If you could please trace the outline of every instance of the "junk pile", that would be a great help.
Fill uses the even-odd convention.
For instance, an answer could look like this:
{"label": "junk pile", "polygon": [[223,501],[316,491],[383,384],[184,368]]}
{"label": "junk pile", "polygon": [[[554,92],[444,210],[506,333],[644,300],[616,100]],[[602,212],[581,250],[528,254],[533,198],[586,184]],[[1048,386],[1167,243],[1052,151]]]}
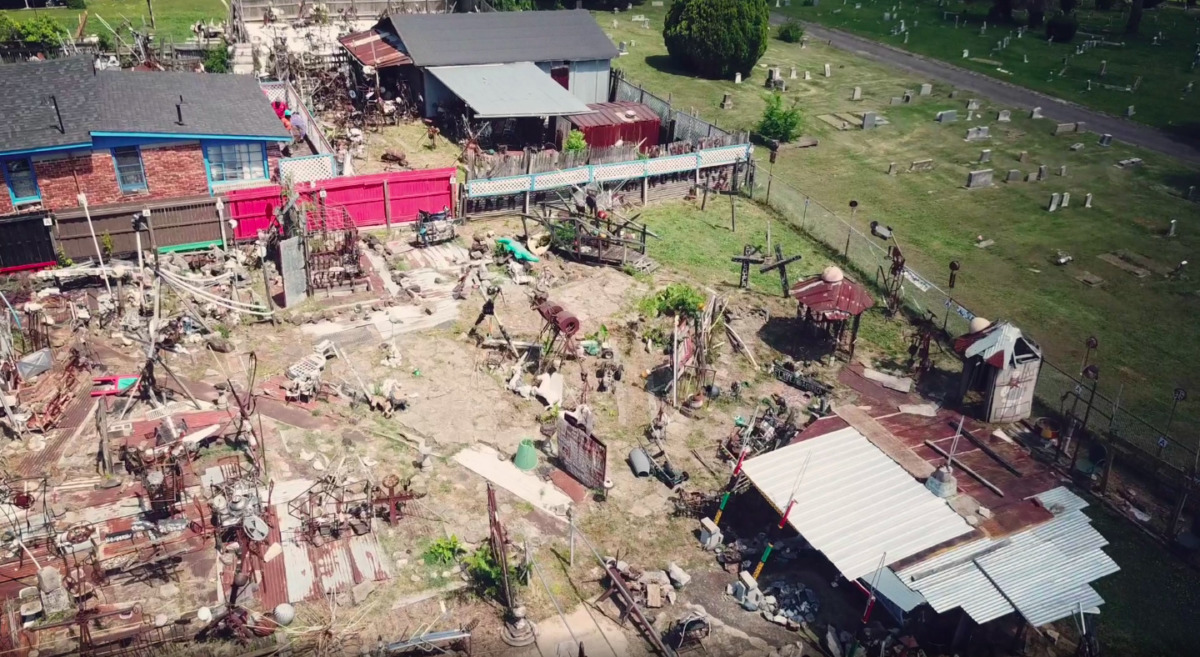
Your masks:
{"label": "junk pile", "polygon": [[792,583],[776,580],[764,588],[760,588],[759,584],[749,572],[743,570],[739,575],[739,579],[726,587],[726,593],[734,598],[747,611],[758,612],[767,620],[793,630],[799,630],[802,623],[814,623],[820,608],[820,601],[815,591],[798,582]]}
{"label": "junk pile", "polygon": [[660,608],[668,604],[674,604],[677,600],[677,590],[681,589],[691,582],[691,575],[672,562],[666,570],[643,571],[623,561],[610,558],[608,561],[620,575],[625,586],[638,605],[653,609]]}
{"label": "junk pile", "polygon": [[759,402],[749,422],[739,417],[735,421],[735,427],[721,445],[720,457],[729,460],[737,460],[744,450],[749,457],[772,451],[789,443],[799,431],[796,422],[796,412],[782,396],[776,395],[769,399],[764,399]]}

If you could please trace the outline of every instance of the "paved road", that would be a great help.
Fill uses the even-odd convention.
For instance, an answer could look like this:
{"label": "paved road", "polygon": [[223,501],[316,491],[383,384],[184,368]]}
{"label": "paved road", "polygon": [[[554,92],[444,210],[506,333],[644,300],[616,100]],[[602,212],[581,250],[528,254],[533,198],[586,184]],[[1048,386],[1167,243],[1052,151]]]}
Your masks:
{"label": "paved road", "polygon": [[[1001,104],[1028,110],[1040,106],[1045,117],[1064,122],[1085,121],[1090,132],[1112,134],[1115,139],[1194,163],[1200,163],[1200,151],[1176,137],[1157,129],[1093,110],[1035,91],[999,80],[940,61],[928,58],[847,33],[806,22],[805,29],[808,36],[875,61],[900,68],[917,76],[950,84],[989,98]],[[780,14],[771,14],[771,22],[778,25],[787,19]]]}

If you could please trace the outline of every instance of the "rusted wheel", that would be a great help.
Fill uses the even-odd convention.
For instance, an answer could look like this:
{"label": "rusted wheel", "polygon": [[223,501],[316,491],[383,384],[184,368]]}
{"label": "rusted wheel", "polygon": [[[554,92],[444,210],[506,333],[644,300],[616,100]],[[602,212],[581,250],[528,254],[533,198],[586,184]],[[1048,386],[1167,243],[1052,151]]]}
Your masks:
{"label": "rusted wheel", "polygon": [[569,337],[577,333],[580,327],[580,320],[570,312],[562,311],[555,316],[554,321],[560,332]]}

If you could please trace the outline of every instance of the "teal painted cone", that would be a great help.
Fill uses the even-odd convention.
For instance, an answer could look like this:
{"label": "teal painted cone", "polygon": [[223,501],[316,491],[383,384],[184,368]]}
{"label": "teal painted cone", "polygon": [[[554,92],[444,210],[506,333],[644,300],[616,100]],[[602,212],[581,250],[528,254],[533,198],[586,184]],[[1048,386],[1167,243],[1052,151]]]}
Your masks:
{"label": "teal painted cone", "polygon": [[514,463],[521,471],[529,471],[533,469],[537,466],[538,459],[534,443],[531,439],[523,439],[519,445],[517,452],[514,458]]}

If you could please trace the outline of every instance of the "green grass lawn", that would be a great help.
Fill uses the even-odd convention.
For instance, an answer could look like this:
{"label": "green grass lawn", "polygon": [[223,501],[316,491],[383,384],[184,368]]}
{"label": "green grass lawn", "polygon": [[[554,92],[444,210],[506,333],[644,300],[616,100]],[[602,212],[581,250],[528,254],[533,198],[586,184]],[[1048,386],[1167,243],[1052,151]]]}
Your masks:
{"label": "green grass lawn", "polygon": [[[193,38],[190,26],[197,21],[205,21],[212,19],[220,22],[227,16],[228,10],[221,0],[156,0],[153,4],[155,19],[155,34],[163,41],[170,39],[177,42]],[[82,35],[108,33],[96,16],[100,16],[115,29],[127,18],[137,30],[150,23],[146,0],[87,0],[87,24]],[[73,34],[78,30],[81,11],[64,8],[45,8],[32,10],[12,10],[4,12],[18,22],[28,20],[38,15],[46,15],[53,18]],[[127,32],[122,30],[123,37],[127,36]]]}
{"label": "green grass lawn", "polygon": [[[1172,159],[1125,146],[1098,147],[1095,134],[1051,136],[1054,124],[1014,110],[1012,123],[996,123],[997,108],[983,101],[984,121],[965,122],[967,93],[950,100],[947,87],[935,84],[933,96],[916,98],[912,104],[891,106],[888,99],[926,82],[816,42],[805,48],[772,40],[758,70],[743,84],[694,78],[671,67],[660,38],[664,9],[642,6],[652,25],[648,31],[629,21],[627,15],[597,14],[597,20],[616,41],[632,42],[629,54],[614,62],[632,80],[727,129],[752,129],[764,106],[765,66],[797,67],[799,80],[788,80],[787,100],[798,102],[808,119],[805,133],[821,139],[818,148],[781,151],[770,200],[796,222],[804,215],[806,228],[840,249],[845,232],[817,203],[848,219],[847,202],[857,200],[860,206],[854,223],[865,232],[872,219],[893,227],[912,267],[945,288],[950,260],[963,263],[954,297],[981,316],[1014,321],[1042,344],[1050,360],[1068,370],[1079,368],[1088,335],[1099,337],[1100,390],[1160,425],[1164,424],[1175,385],[1200,391],[1200,336],[1192,321],[1200,306],[1200,280],[1172,281],[1157,273],[1140,279],[1096,258],[1121,248],[1147,257],[1161,271],[1195,255],[1200,243],[1200,207],[1181,198],[1188,185],[1200,185],[1200,171]],[[890,123],[871,132],[837,130],[817,118],[830,112],[879,111]],[[1189,445],[1200,439],[1200,403],[1180,404],[1171,433]],[[1030,173],[1044,163],[1052,174],[1045,183],[1003,183],[1009,168]],[[997,182],[991,189],[965,190],[967,172],[993,167]],[[886,175],[892,161],[904,172],[912,160],[932,158],[936,167],[931,173]],[[1050,215],[1045,208],[1052,192],[1071,192],[1071,207]],[[964,142],[967,126],[989,124],[993,138],[983,143]],[[941,109],[958,109],[959,122],[939,126],[932,118]],[[1074,278],[1085,270],[1105,279],[1101,287],[1087,287]],[[1058,248],[1074,256],[1071,265],[1058,268],[1050,262]],[[1113,164],[1129,156],[1145,158],[1141,168],[1119,169]],[[1179,237],[1169,240],[1162,237],[1170,219],[1179,219]],[[733,110],[719,109],[723,93],[733,94]],[[996,241],[990,249],[974,247],[979,235]],[[768,168],[766,153],[759,150],[761,184]],[[984,147],[993,150],[990,164],[977,163]],[[850,101],[852,87],[862,86],[864,101]],[[1086,193],[1095,194],[1092,209],[1082,208]],[[832,78],[821,75],[825,62],[832,66]],[[1029,153],[1028,163],[1017,162],[1022,150]],[[815,201],[806,213],[803,194]],[[1067,177],[1058,177],[1059,165],[1067,165]],[[802,81],[804,70],[812,71],[812,81]],[[1074,142],[1084,143],[1083,150],[1071,151]]]}
{"label": "green grass lawn", "polygon": [[[991,3],[948,2],[943,8],[934,0],[912,0],[893,13],[894,3],[826,0],[815,6],[801,6],[801,0],[793,0],[792,5],[772,11],[859,35],[1123,117],[1129,104],[1137,109],[1132,119],[1171,131],[1191,139],[1200,139],[1200,88],[1189,94],[1183,93],[1189,82],[1200,80],[1191,63],[1200,24],[1200,12],[1184,12],[1180,6],[1162,6],[1145,14],[1139,35],[1124,35],[1125,15],[1118,10],[1106,12],[1094,10],[1091,0],[1085,0],[1077,12],[1081,30],[1105,41],[1125,43],[1123,47],[1096,47],[1076,56],[1076,46],[1087,38],[1078,33],[1071,44],[1049,43],[1043,28],[1016,39],[1016,25],[988,25],[985,34],[979,33]],[[901,19],[905,20],[910,36],[891,35]],[[1008,47],[997,51],[997,41],[1012,34]],[[1134,84],[1139,75],[1143,79],[1135,93],[1123,89]],[[1100,78],[1101,61],[1107,61],[1106,76]],[[885,12],[897,14],[887,23],[882,19]],[[1162,32],[1161,45],[1152,45],[1157,33]],[[1016,12],[1018,20],[1025,21],[1024,12]],[[1101,88],[1100,82],[1122,89]],[[970,58],[962,58],[962,50],[968,50]],[[961,17],[956,29],[954,13]],[[1094,83],[1090,92],[1086,83],[1089,79]]]}

